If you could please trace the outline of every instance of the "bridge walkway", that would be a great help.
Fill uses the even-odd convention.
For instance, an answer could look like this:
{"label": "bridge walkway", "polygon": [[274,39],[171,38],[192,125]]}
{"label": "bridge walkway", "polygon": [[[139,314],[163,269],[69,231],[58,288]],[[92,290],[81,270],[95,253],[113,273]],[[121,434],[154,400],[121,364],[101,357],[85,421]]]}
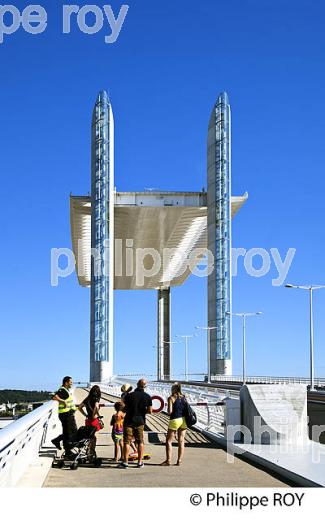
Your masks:
{"label": "bridge walkway", "polygon": [[[103,408],[105,428],[98,434],[97,455],[104,458],[102,467],[96,468],[85,465],[73,471],[68,467],[62,469],[51,468],[42,487],[193,487],[284,487],[288,485],[273,475],[236,457],[233,463],[227,462],[227,454],[219,445],[194,430],[189,430],[186,436],[185,455],[182,466],[161,467],[160,463],[165,459],[165,435],[149,432],[167,431],[168,417],[161,413],[147,417],[147,432],[145,436],[145,451],[151,454],[151,459],[145,462],[144,468],[138,469],[135,464],[126,469],[120,469],[113,459],[114,449],[109,426],[113,408]],[[82,389],[76,389],[76,401],[80,403],[87,393]],[[79,426],[83,425],[83,416],[77,412],[76,417]],[[173,448],[173,463],[176,463],[177,449],[176,444]],[[106,400],[114,402],[116,398],[105,395]]]}

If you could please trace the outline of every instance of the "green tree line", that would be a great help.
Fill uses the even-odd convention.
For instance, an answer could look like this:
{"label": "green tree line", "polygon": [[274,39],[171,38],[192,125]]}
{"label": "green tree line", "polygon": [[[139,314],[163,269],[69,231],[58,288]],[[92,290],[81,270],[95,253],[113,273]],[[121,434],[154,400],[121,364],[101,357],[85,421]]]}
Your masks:
{"label": "green tree line", "polygon": [[34,391],[2,389],[4,390],[0,390],[0,404],[7,403],[7,402],[12,403],[19,403],[23,402],[25,403],[36,402],[40,402],[50,400],[53,394],[47,391],[40,391],[32,390]]}

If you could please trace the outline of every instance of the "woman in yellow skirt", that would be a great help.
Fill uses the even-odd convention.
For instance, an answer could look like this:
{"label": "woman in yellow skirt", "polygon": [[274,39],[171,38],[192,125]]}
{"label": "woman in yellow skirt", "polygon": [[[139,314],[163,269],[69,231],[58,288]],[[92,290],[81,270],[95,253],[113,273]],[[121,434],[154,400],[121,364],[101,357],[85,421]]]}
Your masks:
{"label": "woman in yellow skirt", "polygon": [[161,465],[170,467],[172,458],[172,442],[174,441],[177,431],[178,451],[178,456],[176,464],[177,466],[181,465],[184,452],[185,436],[187,427],[184,415],[185,411],[186,401],[185,397],[182,393],[181,386],[179,383],[175,383],[171,389],[171,394],[168,398],[168,413],[170,417],[166,441],[166,460]]}

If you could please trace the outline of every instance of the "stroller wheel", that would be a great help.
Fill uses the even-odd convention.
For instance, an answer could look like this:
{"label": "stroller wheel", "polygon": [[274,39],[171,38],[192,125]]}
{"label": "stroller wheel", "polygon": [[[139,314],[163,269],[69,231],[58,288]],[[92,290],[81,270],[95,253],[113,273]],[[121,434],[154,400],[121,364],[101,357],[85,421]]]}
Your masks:
{"label": "stroller wheel", "polygon": [[72,470],[76,470],[78,467],[78,462],[72,462],[70,465],[70,469]]}
{"label": "stroller wheel", "polygon": [[94,466],[96,467],[100,467],[102,464],[102,458],[96,458],[94,461]]}
{"label": "stroller wheel", "polygon": [[59,460],[57,463],[57,467],[60,469],[62,469],[64,465],[64,461],[63,460]]}

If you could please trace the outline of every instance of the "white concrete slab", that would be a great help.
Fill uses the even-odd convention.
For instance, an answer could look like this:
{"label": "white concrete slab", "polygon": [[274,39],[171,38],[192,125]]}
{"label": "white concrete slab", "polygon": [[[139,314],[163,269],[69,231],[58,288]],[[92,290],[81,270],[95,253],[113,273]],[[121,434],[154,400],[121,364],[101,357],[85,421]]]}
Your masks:
{"label": "white concrete slab", "polygon": [[[114,289],[119,290],[135,289],[139,290],[178,286],[183,284],[192,271],[187,267],[189,256],[195,248],[207,248],[207,194],[202,192],[116,192],[115,196],[114,213],[115,261]],[[71,196],[70,201],[70,211],[71,231],[73,251],[79,268],[77,274],[80,285],[90,287],[91,269],[91,197]],[[144,284],[137,279],[136,250],[151,249],[156,251],[162,260],[162,264],[156,273],[144,278]],[[247,200],[247,194],[231,198],[232,218]],[[152,267],[153,258],[149,255],[143,259],[144,268],[150,271]],[[175,251],[172,259],[163,254],[168,249]],[[128,251],[128,260],[129,266],[126,270],[126,251]]]}
{"label": "white concrete slab", "polygon": [[307,408],[307,389],[306,385],[298,384],[282,385],[266,384],[246,384],[240,390],[240,399],[242,411],[242,418],[241,423],[250,431],[254,444],[273,444],[290,442],[295,444],[308,440]]}
{"label": "white concrete slab", "polygon": [[38,458],[28,467],[26,471],[18,482],[15,487],[22,488],[41,488],[43,485],[51,468],[52,462],[54,458],[56,453],[55,449],[48,448],[46,449],[42,449]]}

